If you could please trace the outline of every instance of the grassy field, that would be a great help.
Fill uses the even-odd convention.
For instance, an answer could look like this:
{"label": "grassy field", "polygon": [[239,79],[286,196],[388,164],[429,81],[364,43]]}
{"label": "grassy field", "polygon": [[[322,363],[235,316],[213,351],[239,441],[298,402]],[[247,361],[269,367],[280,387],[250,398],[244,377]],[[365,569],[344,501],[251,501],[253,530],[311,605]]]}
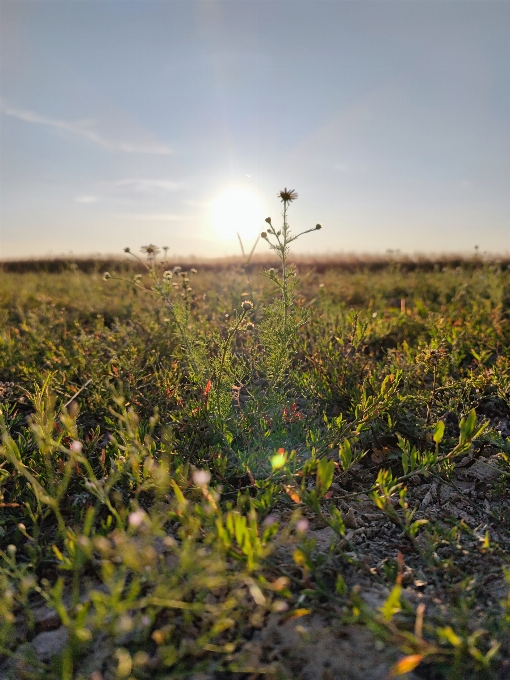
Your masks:
{"label": "grassy field", "polygon": [[0,398],[2,438],[0,456],[0,677],[16,679],[277,678],[382,680],[388,677],[448,679],[510,678],[510,271],[506,263],[471,260],[408,262],[301,262],[297,271],[285,260],[244,266],[239,262],[196,265],[197,273],[166,265],[149,249],[140,258],[103,264],[45,267],[6,265],[0,275]]}

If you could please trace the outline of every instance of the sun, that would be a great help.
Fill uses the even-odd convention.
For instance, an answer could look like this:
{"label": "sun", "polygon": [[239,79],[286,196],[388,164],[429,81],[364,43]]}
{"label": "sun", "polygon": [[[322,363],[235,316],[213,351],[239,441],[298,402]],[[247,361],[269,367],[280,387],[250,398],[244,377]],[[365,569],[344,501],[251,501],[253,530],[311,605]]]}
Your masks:
{"label": "sun", "polygon": [[237,187],[230,187],[217,196],[211,204],[211,214],[213,227],[218,235],[225,240],[237,239],[237,232],[241,236],[242,240],[251,247],[251,242],[255,240],[262,228],[264,219],[262,202],[255,192],[249,189]]}

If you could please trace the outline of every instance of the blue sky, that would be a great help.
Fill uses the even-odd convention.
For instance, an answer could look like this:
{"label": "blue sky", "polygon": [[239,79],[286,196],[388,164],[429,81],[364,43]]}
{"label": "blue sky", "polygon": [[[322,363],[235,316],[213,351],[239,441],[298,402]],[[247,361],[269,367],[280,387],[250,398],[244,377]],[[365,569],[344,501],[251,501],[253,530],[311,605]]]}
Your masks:
{"label": "blue sky", "polygon": [[126,244],[134,248],[149,242],[167,246],[176,255],[219,256],[238,252],[236,229],[251,244],[268,214],[276,221],[281,207],[275,194],[285,186],[299,191],[288,220],[297,231],[322,222],[323,230],[304,237],[295,247],[302,252],[383,252],[389,248],[409,252],[471,251],[475,245],[494,253],[510,252],[510,3],[506,0],[374,0],[0,0],[0,257],[120,252]]}

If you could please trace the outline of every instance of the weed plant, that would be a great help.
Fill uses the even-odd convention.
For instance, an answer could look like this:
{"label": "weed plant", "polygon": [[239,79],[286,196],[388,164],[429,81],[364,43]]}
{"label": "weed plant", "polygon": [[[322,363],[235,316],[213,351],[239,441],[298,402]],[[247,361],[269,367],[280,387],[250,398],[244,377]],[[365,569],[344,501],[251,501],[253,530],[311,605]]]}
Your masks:
{"label": "weed plant", "polygon": [[509,527],[510,425],[510,278],[508,269],[497,263],[435,271],[404,272],[396,262],[379,272],[304,269],[300,281],[288,247],[298,237],[291,234],[287,213],[297,194],[285,188],[281,229],[268,218],[262,236],[278,259],[273,266],[251,274],[247,292],[246,267],[233,267],[222,274],[167,265],[155,245],[144,247],[138,273],[121,264],[109,273],[0,273],[0,395],[2,443],[0,453],[0,676],[8,678],[104,680],[111,678],[180,678],[203,672],[218,677],[290,677],[282,659],[249,656],[247,642],[273,615],[285,622],[319,615],[325,623],[364,624],[386,648],[401,650],[393,662],[393,677],[412,671],[421,678],[502,678],[510,670]]}

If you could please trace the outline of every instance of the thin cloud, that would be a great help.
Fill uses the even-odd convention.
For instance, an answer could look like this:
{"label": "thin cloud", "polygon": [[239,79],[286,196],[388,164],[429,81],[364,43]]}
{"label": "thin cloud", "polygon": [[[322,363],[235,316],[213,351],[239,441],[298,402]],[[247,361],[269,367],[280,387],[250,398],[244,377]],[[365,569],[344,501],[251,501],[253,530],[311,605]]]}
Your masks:
{"label": "thin cloud", "polygon": [[193,218],[189,216],[185,216],[174,214],[147,213],[145,214],[137,214],[119,215],[118,217],[119,219],[128,220],[147,221],[156,222],[165,222],[163,221],[174,222],[187,221]]}
{"label": "thin cloud", "polygon": [[85,195],[83,196],[78,196],[73,199],[77,203],[83,203],[85,204],[97,202],[99,200],[99,196]]}
{"label": "thin cloud", "polygon": [[111,151],[120,151],[126,153],[151,154],[154,155],[169,155],[173,153],[169,147],[163,144],[150,145],[142,144],[133,144],[129,142],[119,142],[107,139],[100,135],[89,127],[93,121],[80,121],[70,122],[46,117],[30,110],[11,107],[0,101],[0,111],[6,115],[16,118],[25,122],[37,124],[63,130],[80,137]]}
{"label": "thin cloud", "polygon": [[124,179],[113,182],[113,187],[122,191],[122,192],[137,193],[152,193],[160,190],[166,192],[174,192],[182,190],[186,185],[182,182],[178,182],[170,180],[160,180],[140,178],[135,178],[131,179]]}

